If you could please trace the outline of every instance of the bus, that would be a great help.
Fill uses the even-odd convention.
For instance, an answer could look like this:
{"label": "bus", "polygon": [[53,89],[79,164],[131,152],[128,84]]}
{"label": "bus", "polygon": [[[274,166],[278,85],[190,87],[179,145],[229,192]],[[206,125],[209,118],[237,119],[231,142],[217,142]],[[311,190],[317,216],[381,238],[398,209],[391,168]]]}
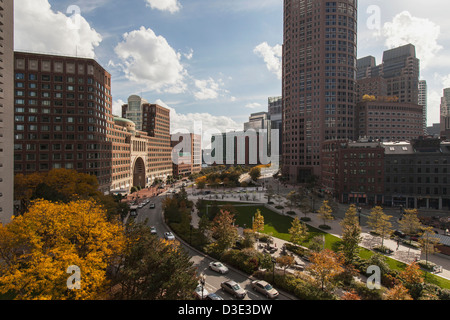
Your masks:
{"label": "bus", "polygon": [[137,216],[138,206],[131,206],[130,209],[130,215],[131,217],[135,217]]}

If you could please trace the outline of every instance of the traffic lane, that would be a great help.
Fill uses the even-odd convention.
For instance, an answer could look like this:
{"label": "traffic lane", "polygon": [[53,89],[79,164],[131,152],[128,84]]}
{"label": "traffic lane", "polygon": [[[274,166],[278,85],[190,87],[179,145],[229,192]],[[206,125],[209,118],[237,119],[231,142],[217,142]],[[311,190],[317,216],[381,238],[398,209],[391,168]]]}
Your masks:
{"label": "traffic lane", "polygon": [[[191,260],[197,268],[199,275],[203,273],[206,278],[206,286],[212,290],[207,290],[217,294],[226,300],[238,300],[235,297],[221,289],[221,283],[228,280],[232,280],[238,283],[241,287],[247,291],[247,294],[244,300],[271,300],[261,294],[257,293],[252,289],[251,284],[252,280],[247,276],[239,272],[237,272],[229,268],[229,272],[224,275],[209,269],[209,263],[217,260],[215,260],[201,256],[188,248],[185,247],[188,252],[191,256]],[[290,300],[289,298],[281,294],[280,294],[277,300]]]}

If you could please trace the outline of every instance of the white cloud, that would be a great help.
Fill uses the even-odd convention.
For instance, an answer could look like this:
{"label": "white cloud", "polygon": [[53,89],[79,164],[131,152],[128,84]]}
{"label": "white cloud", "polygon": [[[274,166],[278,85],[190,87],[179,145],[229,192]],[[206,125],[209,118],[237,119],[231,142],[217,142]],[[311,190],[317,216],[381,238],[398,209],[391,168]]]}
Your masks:
{"label": "white cloud", "polygon": [[181,8],[181,4],[177,1],[179,0],[147,0],[147,5],[151,7],[153,9],[155,9],[163,11],[168,11],[173,14],[173,13],[178,12]]}
{"label": "white cloud", "polygon": [[223,84],[223,83],[220,79],[218,82],[211,78],[210,78],[206,80],[194,80],[195,87],[198,89],[195,93],[194,91],[194,97],[198,100],[205,100],[214,99],[218,98],[221,91],[225,91],[220,88]]}
{"label": "white cloud", "polygon": [[117,99],[119,100],[114,100],[112,106],[113,115],[115,115],[121,117],[122,115],[122,105],[126,104],[128,103],[124,101],[121,99]]}
{"label": "white cloud", "polygon": [[194,50],[192,48],[191,50],[190,48],[189,53],[185,53],[183,54],[186,59],[191,60],[193,57]]}
{"label": "white cloud", "polygon": [[66,15],[61,12],[54,12],[48,0],[16,0],[14,7],[15,30],[14,30],[15,50],[23,50],[39,52],[81,56],[91,58],[95,58],[95,49],[101,43],[102,38],[76,10],[70,10]]}
{"label": "white cloud", "polygon": [[255,47],[253,52],[264,59],[268,70],[273,73],[276,74],[278,79],[281,79],[282,75],[282,45],[269,46],[267,42],[264,42]]}
{"label": "white cloud", "polygon": [[385,23],[382,30],[382,34],[386,37],[385,44],[388,48],[393,48],[410,43],[415,45],[417,56],[421,62],[421,68],[424,69],[430,64],[437,54],[442,48],[437,41],[440,34],[440,26],[428,19],[414,17],[407,11],[403,11],[395,16],[392,22]]}
{"label": "white cloud", "polygon": [[172,93],[181,93],[186,90],[185,77],[187,73],[180,61],[181,57],[168,43],[164,37],[158,36],[149,28],[142,27],[138,29],[123,35],[123,41],[116,46],[114,50],[121,61],[122,68],[127,79],[145,86],[147,90]]}
{"label": "white cloud", "polygon": [[223,116],[215,116],[208,113],[196,113],[180,114],[173,108],[169,106],[161,100],[159,98],[155,103],[165,107],[171,111],[170,115],[171,119],[171,133],[182,132],[186,132],[186,131],[194,133],[194,129],[201,129],[203,134],[203,141],[205,145],[210,140],[210,136],[207,133],[216,132],[238,131],[243,129],[243,125],[239,124],[229,117]]}
{"label": "white cloud", "polygon": [[262,106],[261,104],[257,103],[250,103],[248,104],[244,107],[252,109],[261,108]]}

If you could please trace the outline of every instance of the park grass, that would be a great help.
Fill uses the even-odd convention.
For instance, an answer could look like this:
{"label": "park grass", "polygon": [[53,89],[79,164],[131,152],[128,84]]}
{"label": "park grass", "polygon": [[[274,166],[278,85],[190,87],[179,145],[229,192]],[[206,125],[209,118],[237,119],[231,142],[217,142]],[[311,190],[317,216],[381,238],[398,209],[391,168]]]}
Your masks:
{"label": "park grass", "polygon": [[[265,234],[270,234],[274,237],[287,241],[290,241],[289,229],[294,218],[281,215],[261,205],[255,205],[254,203],[234,202],[229,202],[217,201],[218,206],[232,204],[238,213],[236,217],[236,225],[248,228],[252,227],[252,218],[258,209],[263,216],[265,224],[264,231]],[[321,237],[325,236],[325,248],[335,251],[338,251],[342,239],[338,237],[306,224],[308,228],[309,234],[308,238],[301,244],[308,248],[312,239],[317,236]],[[426,281],[430,283],[435,284],[442,288],[450,289],[450,280],[438,276],[425,271],[426,277]],[[386,256],[386,262],[392,270],[402,271],[408,265],[404,263]],[[360,247],[360,257],[364,259],[368,259],[376,253],[368,249]],[[210,206],[215,201],[207,201]]]}

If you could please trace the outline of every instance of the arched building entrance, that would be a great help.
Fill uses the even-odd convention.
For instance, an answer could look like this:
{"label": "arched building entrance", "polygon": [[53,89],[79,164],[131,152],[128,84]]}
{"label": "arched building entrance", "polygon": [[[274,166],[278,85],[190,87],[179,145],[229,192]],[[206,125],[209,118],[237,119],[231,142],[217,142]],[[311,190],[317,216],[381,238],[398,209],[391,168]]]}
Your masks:
{"label": "arched building entrance", "polygon": [[136,159],[133,170],[133,186],[144,188],[146,185],[146,173],[145,164],[142,158],[140,157]]}

